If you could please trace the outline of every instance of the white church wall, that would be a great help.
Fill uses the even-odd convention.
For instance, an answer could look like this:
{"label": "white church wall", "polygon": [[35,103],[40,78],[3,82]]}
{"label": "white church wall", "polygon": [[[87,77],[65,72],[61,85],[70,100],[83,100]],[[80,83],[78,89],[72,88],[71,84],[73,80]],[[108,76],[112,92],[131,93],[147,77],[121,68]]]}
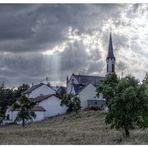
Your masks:
{"label": "white church wall", "polygon": [[93,100],[97,98],[95,98],[96,96],[96,87],[91,84],[90,84],[84,88],[79,94],[79,96],[81,103],[81,109],[84,109],[88,107],[87,99],[88,100]]}

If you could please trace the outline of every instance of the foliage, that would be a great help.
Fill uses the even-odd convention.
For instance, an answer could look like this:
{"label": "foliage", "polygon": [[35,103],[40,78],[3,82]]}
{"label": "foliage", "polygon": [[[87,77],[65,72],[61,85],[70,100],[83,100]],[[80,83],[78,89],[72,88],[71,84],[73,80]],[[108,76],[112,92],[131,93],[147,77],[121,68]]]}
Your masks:
{"label": "foliage", "polygon": [[66,105],[68,107],[67,112],[72,112],[73,111],[77,113],[78,113],[79,109],[80,111],[81,106],[80,105],[80,101],[79,97],[75,96],[72,94],[65,94],[61,101],[61,105]]}
{"label": "foliage", "polygon": [[14,94],[15,98],[20,98],[23,92],[25,92],[28,88],[29,90],[29,85],[27,84],[24,84],[20,85],[15,91],[14,89]]}
{"label": "foliage", "polygon": [[105,79],[101,81],[100,85],[99,86],[96,91],[97,91],[97,96],[99,96],[99,93],[103,93],[104,98],[106,98],[106,103],[107,105],[109,101],[113,98],[114,98],[117,84],[118,84],[119,80],[116,74],[110,74],[112,75],[107,75]]}
{"label": "foliage", "polygon": [[135,79],[135,78],[131,76],[127,76],[119,81],[115,89],[116,90],[115,94],[111,100],[108,105],[109,112],[107,113],[106,120],[106,124],[110,124],[110,127],[113,128],[120,129],[124,129],[124,130],[126,137],[129,137],[130,135],[129,130],[131,130],[138,127],[140,128],[144,128],[145,127],[144,124],[146,118],[148,114],[148,87],[144,87],[146,86],[142,84],[139,84],[139,81]]}
{"label": "foliage", "polygon": [[0,114],[2,114],[2,117],[4,115],[6,108],[8,105],[12,105],[15,101],[15,96],[14,98],[13,90],[8,88],[7,89],[2,86],[0,88]]}
{"label": "foliage", "polygon": [[26,96],[22,96],[20,99],[13,104],[13,109],[15,110],[19,110],[16,118],[15,121],[22,121],[22,126],[24,127],[25,125],[25,121],[32,120],[36,117],[36,115],[34,111],[32,111],[33,108],[36,104],[28,99]]}

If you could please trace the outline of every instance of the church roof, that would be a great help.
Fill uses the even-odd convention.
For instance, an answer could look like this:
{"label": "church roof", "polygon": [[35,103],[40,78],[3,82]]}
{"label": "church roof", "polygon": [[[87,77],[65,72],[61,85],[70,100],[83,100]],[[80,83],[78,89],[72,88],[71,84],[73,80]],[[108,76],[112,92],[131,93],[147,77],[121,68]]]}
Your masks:
{"label": "church roof", "polygon": [[73,74],[73,75],[77,80],[79,83],[80,84],[86,85],[90,83],[94,85],[94,86],[98,86],[100,82],[100,81],[104,79],[104,77],[99,76],[95,76],[83,75],[79,75],[81,74],[77,75]]}
{"label": "church roof", "polygon": [[110,34],[109,45],[108,52],[107,59],[112,58],[110,59],[115,59],[115,57],[113,51],[112,39],[111,32]]}

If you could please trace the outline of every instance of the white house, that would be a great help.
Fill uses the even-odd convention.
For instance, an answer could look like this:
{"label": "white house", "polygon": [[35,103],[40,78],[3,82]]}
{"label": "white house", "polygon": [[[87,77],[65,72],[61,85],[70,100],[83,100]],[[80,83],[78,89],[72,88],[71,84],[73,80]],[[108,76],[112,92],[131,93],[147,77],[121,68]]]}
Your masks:
{"label": "white house", "polygon": [[60,103],[61,105],[61,100],[54,94],[50,94],[52,95],[39,96],[33,99],[33,102],[34,100],[37,104],[37,105],[42,107],[46,110],[45,113],[45,117],[50,117],[66,113],[67,108],[65,107],[67,106],[61,106]]}
{"label": "white house", "polygon": [[47,86],[47,84],[41,83],[40,84],[34,85],[23,93],[25,95],[29,98],[34,98],[40,96],[52,94],[56,94],[56,91],[51,87]]}
{"label": "white house", "polygon": [[[51,117],[62,114],[66,113],[67,107],[65,106],[61,106],[61,100],[54,94],[50,94],[52,95],[39,96],[35,98],[32,98],[32,101],[36,102],[36,106],[33,109],[34,113],[35,111],[36,117],[35,119],[33,119],[34,122],[43,120],[49,117]],[[15,120],[19,111],[20,110],[12,110],[14,109],[10,106],[9,106],[6,111],[5,116],[5,121],[4,119],[3,124],[8,123],[15,122]],[[33,121],[29,121],[27,122],[31,122]],[[21,122],[16,122],[19,123]]]}
{"label": "white house", "polygon": [[[18,113],[20,110],[13,110],[12,106],[8,106],[6,111],[5,114],[5,120],[3,120],[3,124],[10,123],[14,123]],[[33,109],[34,113],[35,111],[36,117],[37,118],[33,119],[34,123],[36,121],[40,121],[45,119],[45,113],[46,111],[43,107],[39,106],[35,106]],[[17,121],[18,124],[20,124],[22,123]],[[31,121],[26,121],[29,122],[33,122]]]}

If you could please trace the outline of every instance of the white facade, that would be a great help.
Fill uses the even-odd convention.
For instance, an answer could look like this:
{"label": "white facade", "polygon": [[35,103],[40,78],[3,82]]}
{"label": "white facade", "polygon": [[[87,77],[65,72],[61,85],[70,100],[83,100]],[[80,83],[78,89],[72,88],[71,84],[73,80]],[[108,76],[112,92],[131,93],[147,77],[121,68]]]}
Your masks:
{"label": "white facade", "polygon": [[[67,108],[68,107],[59,105],[61,104],[61,100],[57,97],[53,95],[51,97],[50,95],[47,99],[43,100],[36,105],[39,106],[40,106],[46,110],[44,111],[34,111],[36,115],[36,118],[32,120],[35,121],[33,122],[44,120],[46,118],[62,114],[66,113]],[[17,116],[18,112],[19,111],[12,111],[12,110],[8,108],[6,111],[5,115],[6,119],[9,115],[9,120],[5,119],[3,123],[9,123],[14,122]],[[16,122],[19,124],[22,122]],[[27,122],[31,122],[33,121],[29,121]]]}
{"label": "white facade", "polygon": [[92,100],[96,99],[96,87],[91,84],[89,84],[78,94],[80,95],[78,95],[81,102],[81,109],[84,109],[88,107],[87,99],[88,100]]}
{"label": "white facade", "polygon": [[66,113],[67,108],[64,106],[60,106],[61,102],[61,101],[58,97],[54,96],[52,96],[48,98],[40,102],[39,101],[39,106],[41,106],[46,110],[45,115],[45,117],[49,117],[56,116],[57,115]]}
{"label": "white facade", "polygon": [[73,84],[78,84],[78,82],[73,75],[72,75],[70,79],[69,80],[67,88],[67,93],[70,93],[75,94],[75,93],[74,89]]}
{"label": "white facade", "polygon": [[[5,115],[6,118],[9,116],[9,119],[6,119],[3,121],[3,124],[7,123],[11,123],[15,122],[16,116],[17,118],[18,111],[13,111],[9,109],[7,109]],[[40,121],[45,119],[45,111],[34,111],[36,115],[36,118],[32,120],[34,121],[27,121],[29,124],[29,122],[33,122]],[[21,124],[21,122],[16,122],[19,124]]]}
{"label": "white facade", "polygon": [[44,84],[42,85],[31,92],[32,93],[27,94],[27,97],[31,98],[35,98],[39,96],[44,95],[55,94],[56,92],[52,89],[46,85]]}

